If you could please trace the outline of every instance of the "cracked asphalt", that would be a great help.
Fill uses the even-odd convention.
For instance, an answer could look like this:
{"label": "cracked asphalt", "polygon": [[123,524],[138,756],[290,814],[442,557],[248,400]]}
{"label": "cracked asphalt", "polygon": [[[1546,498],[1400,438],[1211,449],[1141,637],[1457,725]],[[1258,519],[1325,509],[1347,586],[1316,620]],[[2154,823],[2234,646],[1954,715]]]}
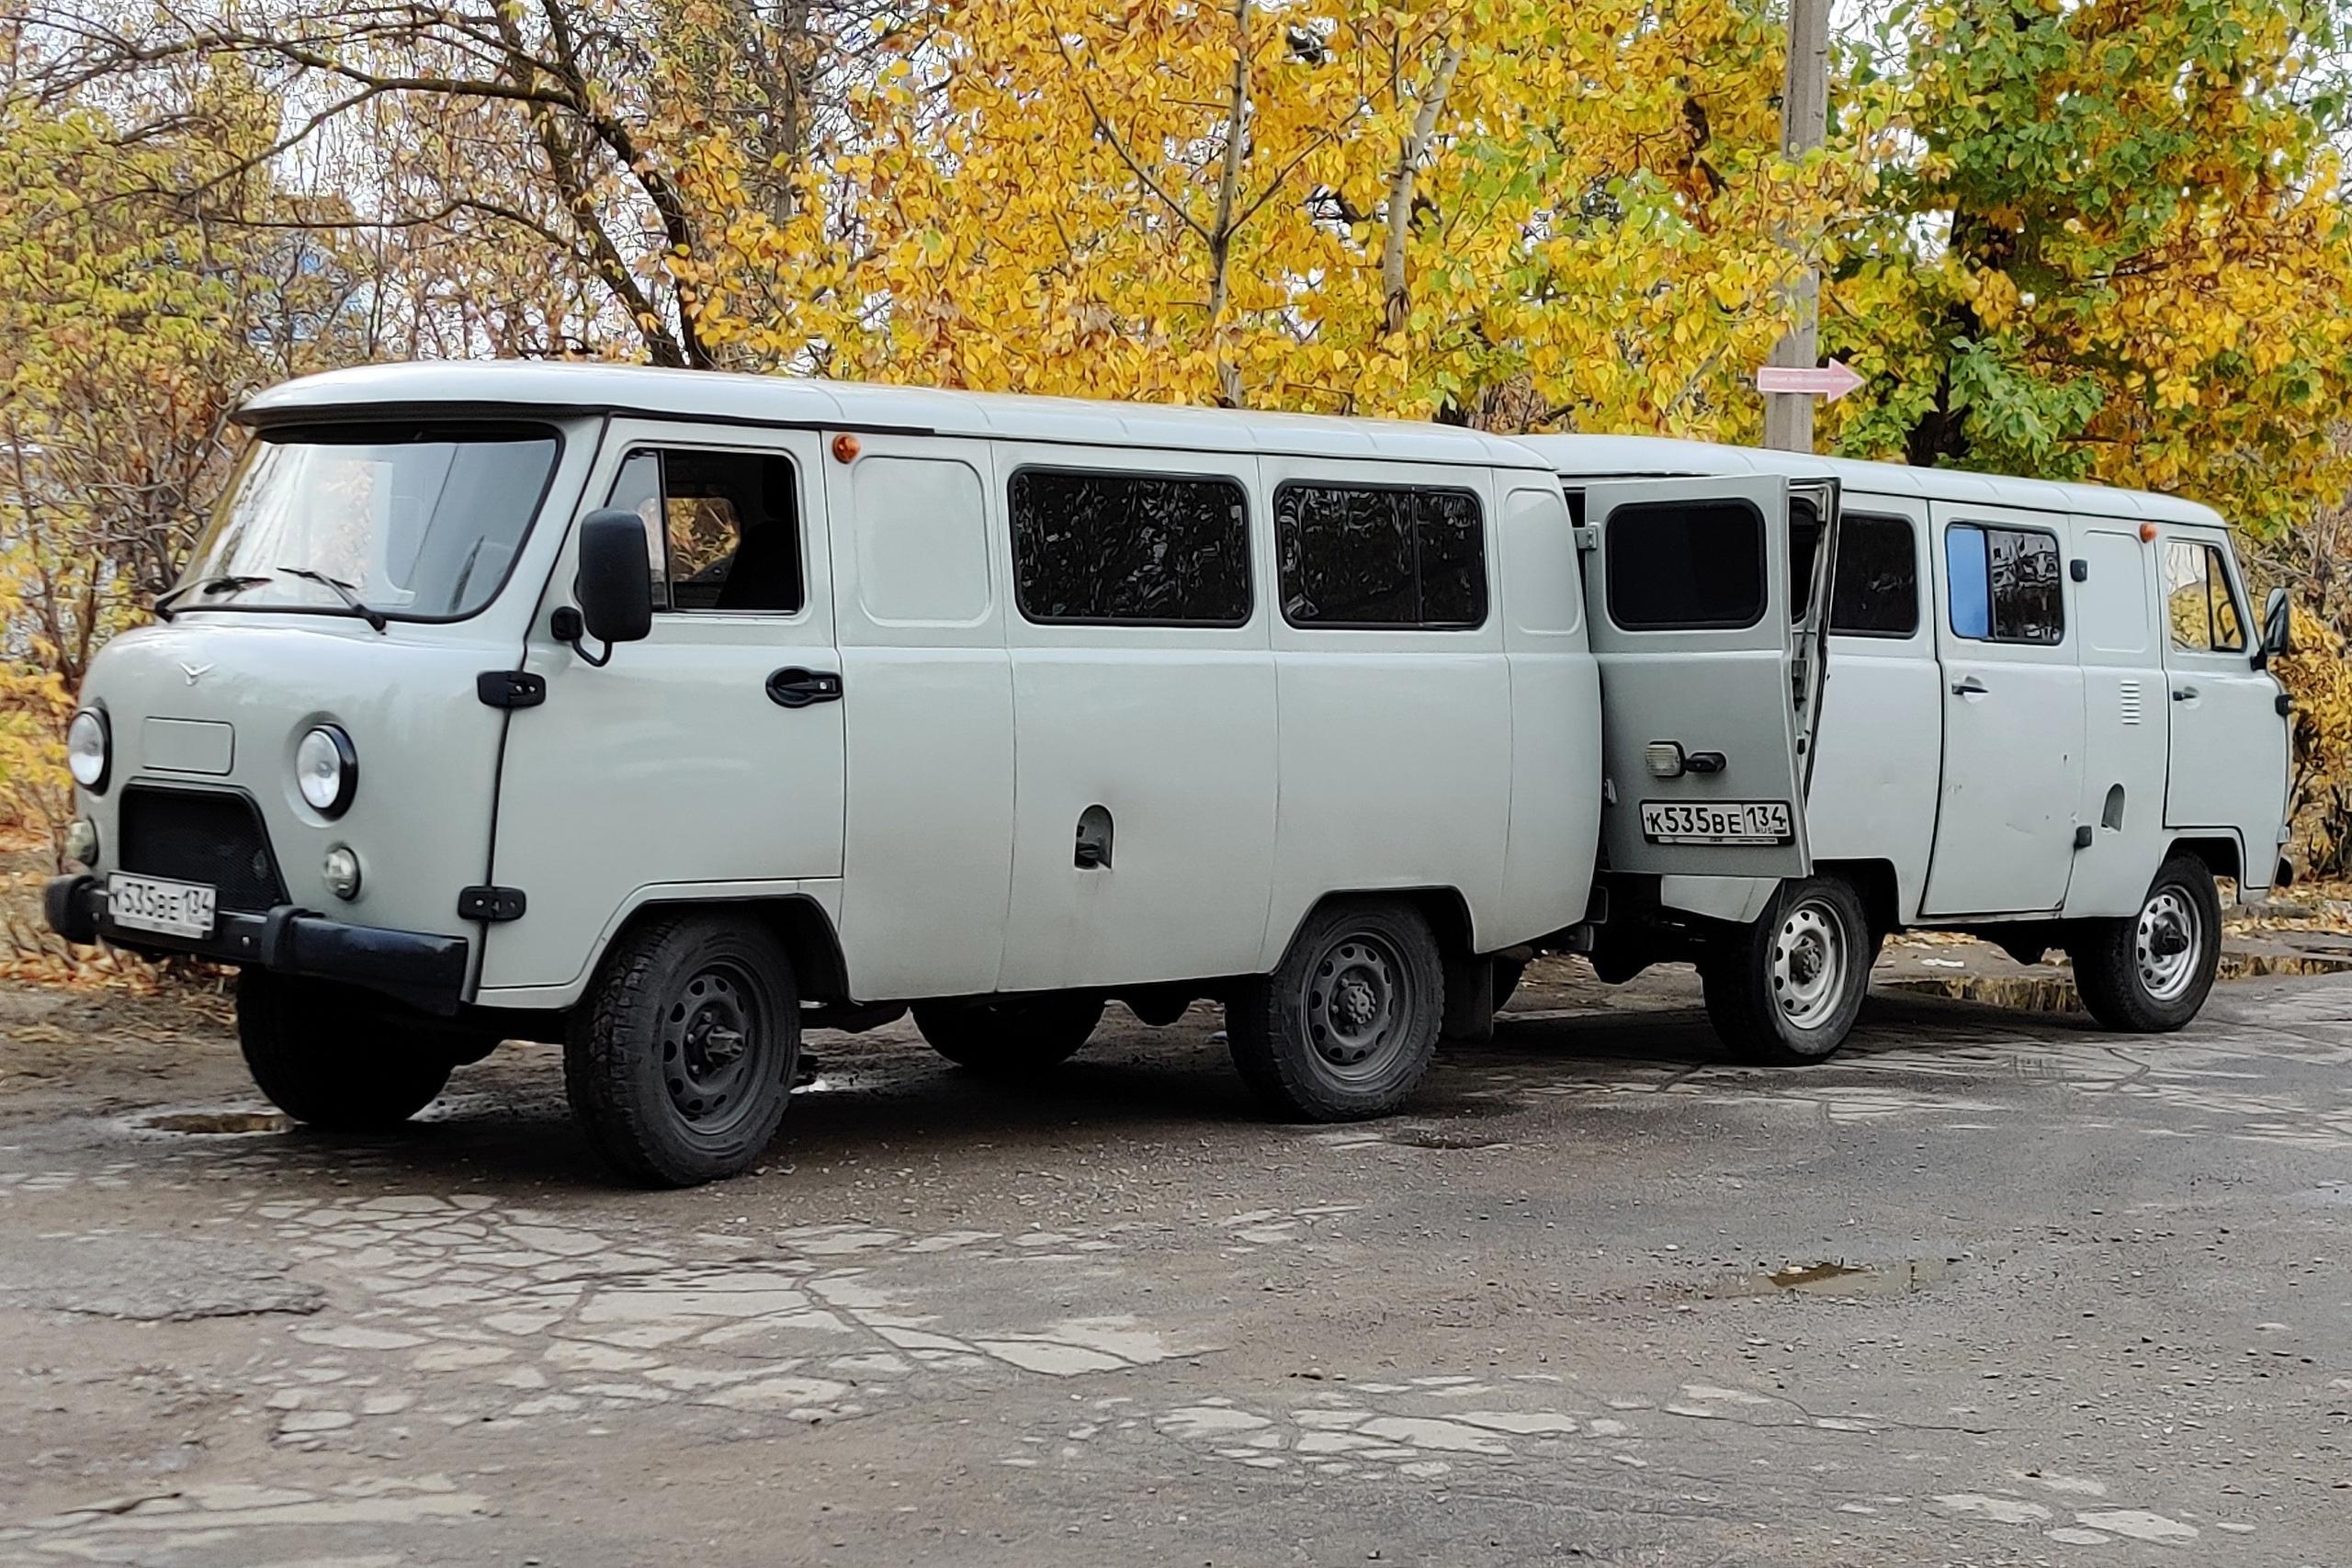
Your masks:
{"label": "cracked asphalt", "polygon": [[565,1118],[555,1052],[519,1044],[461,1074],[429,1117],[395,1139],[341,1142],[283,1127],[253,1095],[220,1022],[173,1003],[0,991],[0,1562],[218,1565],[957,1563],[2313,1564],[2352,1562],[2352,977],[2250,980],[2218,989],[2203,1021],[2169,1039],[2111,1037],[2072,1017],[1882,993],[1835,1064],[1794,1073],[1727,1065],[1674,971],[1607,993],[1565,961],[1538,969],[1487,1046],[1450,1049],[1410,1116],[1342,1128],[1271,1125],[1252,1115],[1204,1007],[1164,1031],[1114,1014],[1082,1058],[1025,1092],[988,1086],[933,1057],[902,1025],[866,1037],[812,1036],[820,1068],[757,1175],[688,1193],[642,1193],[606,1185]]}

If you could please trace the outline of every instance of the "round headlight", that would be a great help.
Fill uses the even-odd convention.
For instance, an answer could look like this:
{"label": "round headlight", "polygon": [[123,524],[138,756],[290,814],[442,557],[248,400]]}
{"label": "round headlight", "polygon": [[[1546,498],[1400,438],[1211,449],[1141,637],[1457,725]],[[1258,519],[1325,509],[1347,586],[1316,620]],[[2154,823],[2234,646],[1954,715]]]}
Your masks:
{"label": "round headlight", "polygon": [[298,745],[295,761],[298,786],[306,803],[328,818],[340,815],[349,805],[356,789],[357,774],[356,752],[349,739],[338,727],[322,726],[308,730]]}
{"label": "round headlight", "polygon": [[74,716],[67,733],[67,753],[69,771],[77,784],[95,793],[104,790],[110,767],[110,733],[105,716],[96,709],[84,709]]}

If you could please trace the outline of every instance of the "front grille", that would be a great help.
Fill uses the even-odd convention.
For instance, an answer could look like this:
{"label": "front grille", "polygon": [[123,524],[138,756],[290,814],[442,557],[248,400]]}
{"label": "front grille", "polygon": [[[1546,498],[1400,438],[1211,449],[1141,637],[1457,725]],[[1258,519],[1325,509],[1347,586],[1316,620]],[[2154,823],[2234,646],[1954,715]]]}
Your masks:
{"label": "front grille", "polygon": [[258,914],[287,901],[258,811],[250,798],[228,793],[129,786],[123,795],[119,822],[120,864],[124,871],[215,886],[220,908]]}

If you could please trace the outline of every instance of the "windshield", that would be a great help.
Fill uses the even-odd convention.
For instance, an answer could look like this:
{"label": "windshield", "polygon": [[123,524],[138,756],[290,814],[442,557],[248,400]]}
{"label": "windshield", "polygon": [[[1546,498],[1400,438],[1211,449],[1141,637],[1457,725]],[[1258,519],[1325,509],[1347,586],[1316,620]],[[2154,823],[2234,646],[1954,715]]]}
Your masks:
{"label": "windshield", "polygon": [[558,452],[558,437],[546,428],[367,425],[263,432],[256,437],[220,508],[191,554],[171,608],[296,608],[353,614],[352,598],[387,617],[421,620],[461,618],[482,609],[501,588],[545,491]]}

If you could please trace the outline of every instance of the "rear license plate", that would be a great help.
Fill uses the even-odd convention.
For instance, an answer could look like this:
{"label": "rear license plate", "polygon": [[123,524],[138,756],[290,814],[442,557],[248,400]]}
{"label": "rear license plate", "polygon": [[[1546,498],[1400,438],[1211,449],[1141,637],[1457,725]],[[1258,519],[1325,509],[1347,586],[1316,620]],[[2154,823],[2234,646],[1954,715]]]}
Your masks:
{"label": "rear license plate", "polygon": [[113,923],[125,929],[190,938],[203,938],[211,934],[216,919],[217,890],[212,886],[117,873],[107,882],[108,913]]}
{"label": "rear license plate", "polygon": [[1780,845],[1792,840],[1792,807],[1785,802],[1731,801],[1706,803],[1643,802],[1640,807],[1643,835],[1647,841],[1664,844]]}

